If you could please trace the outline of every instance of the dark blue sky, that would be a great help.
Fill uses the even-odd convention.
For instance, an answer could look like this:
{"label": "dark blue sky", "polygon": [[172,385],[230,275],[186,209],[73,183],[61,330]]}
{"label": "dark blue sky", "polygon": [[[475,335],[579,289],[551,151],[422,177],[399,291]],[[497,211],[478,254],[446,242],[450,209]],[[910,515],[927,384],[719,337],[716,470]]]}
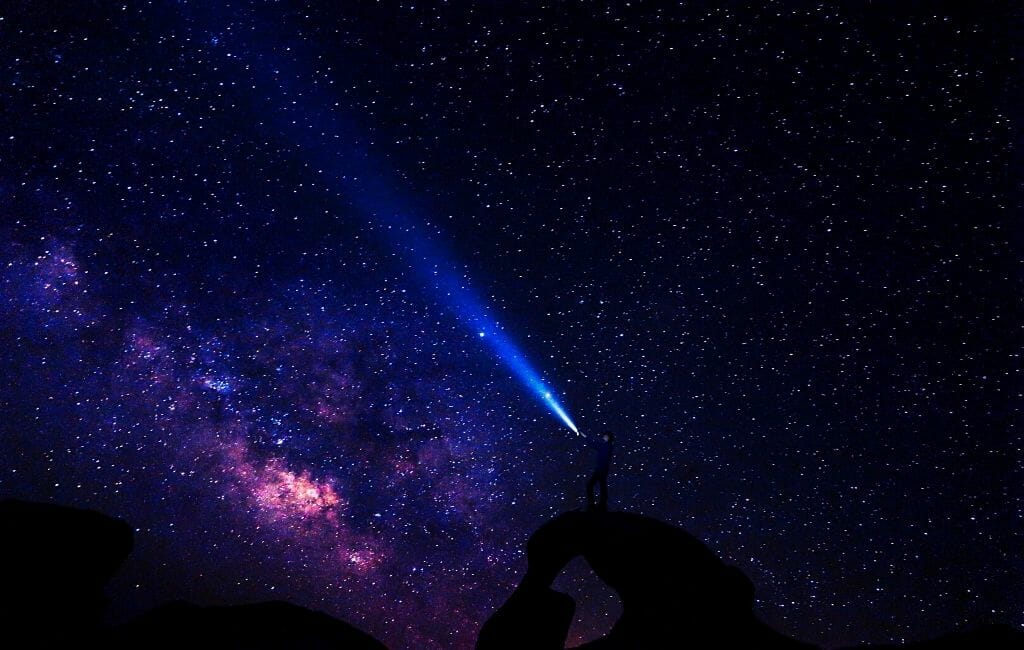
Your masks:
{"label": "dark blue sky", "polygon": [[[787,633],[823,645],[925,638],[973,621],[1021,624],[1020,301],[1017,133],[1020,13],[996,3],[870,3],[838,8],[810,3],[423,4],[235,3],[218,7],[157,3],[17,3],[0,10],[0,355],[8,371],[0,387],[0,494],[100,508],[137,526],[137,549],[113,589],[115,620],[170,597],[218,603],[283,597],[353,621],[394,647],[471,647],[480,622],[506,597],[523,570],[525,537],[550,515],[579,505],[590,455],[465,325],[465,302],[448,299],[431,279],[468,286],[553,387],[584,432],[615,429],[620,447],[610,483],[612,504],[684,526],[753,578],[761,616]],[[609,628],[618,605],[576,565],[562,582],[581,602],[571,640],[591,639]]]}

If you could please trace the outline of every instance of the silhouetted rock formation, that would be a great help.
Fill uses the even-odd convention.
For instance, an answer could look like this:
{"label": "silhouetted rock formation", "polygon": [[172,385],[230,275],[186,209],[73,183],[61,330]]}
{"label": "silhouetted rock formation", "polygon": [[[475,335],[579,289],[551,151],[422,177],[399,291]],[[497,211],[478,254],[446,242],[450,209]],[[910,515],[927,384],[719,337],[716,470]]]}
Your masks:
{"label": "silhouetted rock formation", "polygon": [[[549,587],[571,559],[582,555],[598,576],[620,595],[623,614],[607,636],[580,647],[587,650],[690,648],[781,650],[812,648],[773,631],[752,615],[753,585],[738,569],[724,565],[707,547],[680,529],[649,518],[627,513],[569,512],[543,525],[527,542],[528,572],[506,603],[484,624],[477,642],[478,650],[562,650],[576,609],[572,598]],[[131,551],[134,536],[128,524],[93,511],[2,499],[0,515],[0,648],[80,648],[84,647],[211,650],[287,648],[353,650],[386,650],[385,646],[349,623],[281,601],[233,606],[203,607],[183,602],[168,603],[112,630],[99,627],[104,605],[103,588]],[[1018,650],[1024,647],[1024,634],[1009,626],[992,625],[956,633],[937,639],[901,647],[911,650]],[[858,646],[855,650],[888,650],[897,646]]]}
{"label": "silhouetted rock formation", "polygon": [[386,650],[385,646],[369,635],[346,623],[327,615],[284,602],[267,602],[244,605],[216,607],[202,607],[177,600],[159,607],[116,629],[107,647],[128,649],[133,648],[175,649],[194,648],[253,650],[296,648],[307,650]]}
{"label": "silhouetted rock formation", "polygon": [[643,516],[628,513],[568,512],[546,523],[528,540],[528,572],[512,596],[483,626],[477,645],[479,650],[506,648],[563,648],[574,610],[570,596],[549,590],[555,578],[573,558],[582,555],[600,578],[618,593],[623,605],[622,615],[608,635],[581,647],[591,650],[607,650],[625,648],[811,648],[771,630],[752,615],[753,585],[738,569],[724,565],[706,546],[680,529]]}
{"label": "silhouetted rock formation", "polygon": [[478,650],[514,649],[562,650],[575,612],[575,602],[569,595],[552,590],[546,585],[524,579],[510,597],[491,617],[482,627],[477,644]]}
{"label": "silhouetted rock formation", "polygon": [[106,602],[102,590],[133,548],[133,531],[126,523],[96,512],[48,504],[3,500],[0,508],[0,648],[86,648],[90,647],[191,649],[195,650],[235,648],[249,650],[288,648],[348,650],[386,650],[384,645],[347,623],[323,614],[280,601],[223,607],[202,607],[182,602],[168,603],[112,630],[99,627]]}
{"label": "silhouetted rock formation", "polygon": [[[131,551],[133,544],[133,531],[126,523],[96,512],[53,505],[3,499],[0,503],[0,565],[3,578],[0,590],[0,647],[63,647],[65,643],[79,645],[82,638],[96,631],[105,606],[104,586]],[[8,644],[16,639],[17,645]]]}
{"label": "silhouetted rock formation", "polygon": [[[573,511],[560,515],[539,528],[527,543],[528,570],[517,589],[483,626],[477,642],[477,650],[508,650],[563,649],[576,607],[570,596],[551,590],[551,584],[572,559],[582,555],[600,579],[617,592],[622,602],[623,613],[607,636],[580,646],[576,650],[659,650],[671,648],[702,649],[798,650],[814,648],[774,631],[753,615],[754,590],[751,581],[736,568],[723,564],[705,545],[679,528],[636,514]],[[990,625],[900,647],[906,650],[1024,650],[1024,635],[1007,625]],[[898,646],[857,646],[855,650],[891,650]]]}

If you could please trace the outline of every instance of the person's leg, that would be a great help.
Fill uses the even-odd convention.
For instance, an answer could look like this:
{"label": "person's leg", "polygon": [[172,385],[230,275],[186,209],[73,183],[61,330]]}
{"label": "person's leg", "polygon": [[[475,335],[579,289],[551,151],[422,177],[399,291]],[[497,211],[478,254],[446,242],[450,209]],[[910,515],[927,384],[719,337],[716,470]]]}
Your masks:
{"label": "person's leg", "polygon": [[607,510],[608,495],[607,480],[607,474],[604,473],[599,476],[600,500],[598,506],[599,510],[606,512]]}

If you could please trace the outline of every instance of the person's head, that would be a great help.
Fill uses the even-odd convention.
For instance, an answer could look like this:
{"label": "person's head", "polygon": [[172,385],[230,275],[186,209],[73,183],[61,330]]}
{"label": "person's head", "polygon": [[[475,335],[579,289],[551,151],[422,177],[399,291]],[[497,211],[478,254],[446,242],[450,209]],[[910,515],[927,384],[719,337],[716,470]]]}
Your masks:
{"label": "person's head", "polygon": [[610,431],[606,430],[606,431],[602,433],[602,437],[606,442],[610,443],[614,442],[614,438],[615,438],[614,434]]}

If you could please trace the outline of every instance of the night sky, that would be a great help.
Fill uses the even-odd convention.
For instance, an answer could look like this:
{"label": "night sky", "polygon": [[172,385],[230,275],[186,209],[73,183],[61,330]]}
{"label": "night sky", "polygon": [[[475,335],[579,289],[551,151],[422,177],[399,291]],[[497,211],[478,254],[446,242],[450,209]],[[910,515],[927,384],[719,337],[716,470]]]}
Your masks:
{"label": "night sky", "polygon": [[[154,3],[5,2],[0,19],[0,494],[104,510],[136,527],[136,549],[111,587],[115,623],[172,597],[212,604],[283,598],[352,621],[395,648],[470,648],[483,621],[507,597],[525,569],[524,541],[546,518],[581,505],[592,453],[487,344],[496,333],[514,343],[588,436],[612,428],[619,444],[610,481],[611,505],[681,525],[753,579],[761,617],[788,634],[824,645],[921,639],[980,621],[1024,624],[1021,405],[1021,229],[1017,213],[1020,11],[982,2],[718,3],[675,5],[637,0],[631,3]],[[572,643],[603,635],[618,615],[618,600],[578,560],[556,584],[579,600]]]}

